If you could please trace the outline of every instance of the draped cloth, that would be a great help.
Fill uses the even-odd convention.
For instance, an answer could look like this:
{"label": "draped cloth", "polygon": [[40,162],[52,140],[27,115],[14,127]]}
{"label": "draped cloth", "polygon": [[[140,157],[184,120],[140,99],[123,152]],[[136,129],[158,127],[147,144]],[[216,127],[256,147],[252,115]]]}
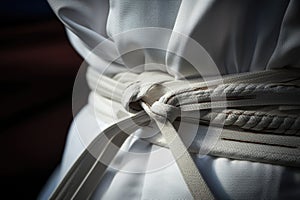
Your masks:
{"label": "draped cloth", "polygon": [[[134,47],[142,49],[146,38],[127,35],[126,39],[115,37],[119,34],[138,28],[153,27],[166,28],[190,37],[202,45],[216,65],[221,75],[287,67],[299,68],[300,58],[299,39],[300,26],[297,20],[300,16],[300,6],[298,1],[210,1],[185,1],[167,0],[163,1],[131,0],[125,0],[97,1],[93,0],[79,1],[60,1],[50,0],[49,2],[55,12],[65,25],[71,42],[76,50],[83,56],[92,68],[108,76],[112,76],[127,69],[135,69],[136,66],[154,63],[160,66],[167,66],[172,70],[158,69],[175,77],[177,73],[186,78],[192,77],[197,71],[209,75],[217,75],[206,72],[205,59],[199,62],[196,67],[167,51],[158,51],[151,49],[145,49],[118,56],[124,49]],[[175,162],[164,168],[143,174],[148,168],[153,169],[159,158],[150,152],[159,149],[160,153],[160,159],[171,159],[172,155],[168,149],[132,137],[128,139],[122,147],[123,151],[136,152],[145,152],[149,157],[131,158],[120,152],[117,156],[114,166],[108,169],[103,179],[97,188],[93,198],[117,199],[192,199]],[[197,166],[206,181],[217,198],[228,199],[241,199],[246,196],[252,198],[296,197],[300,183],[296,177],[300,175],[298,170],[280,166],[208,156],[200,157],[195,154],[194,159]],[[46,198],[52,191],[89,142],[102,130],[107,126],[107,121],[95,116],[92,105],[87,105],[76,117],[70,131],[62,164],[49,182],[48,186],[40,198]],[[159,40],[174,52],[182,53],[188,50],[187,40],[180,39],[171,33],[168,38],[150,38]],[[109,41],[95,51],[96,46],[110,37]],[[140,129],[140,135],[148,131],[144,129]],[[108,63],[112,63],[108,69],[104,68]],[[82,132],[86,133],[86,139],[82,138]],[[286,183],[290,184],[288,189]],[[139,173],[129,173],[135,171]]]}

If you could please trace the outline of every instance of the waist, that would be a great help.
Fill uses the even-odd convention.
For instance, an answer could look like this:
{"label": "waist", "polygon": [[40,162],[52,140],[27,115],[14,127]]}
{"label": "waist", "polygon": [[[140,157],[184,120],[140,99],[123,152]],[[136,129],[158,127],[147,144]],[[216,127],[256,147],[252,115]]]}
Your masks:
{"label": "waist", "polygon": [[[97,116],[107,123],[113,123],[125,117],[144,109],[141,103],[157,114],[172,120],[180,136],[192,132],[185,128],[180,129],[180,124],[185,123],[184,127],[190,127],[196,124],[198,128],[188,149],[192,153],[202,154],[206,152],[210,155],[231,158],[294,166],[299,166],[299,153],[300,140],[299,95],[300,95],[298,73],[292,70],[280,70],[257,72],[225,76],[222,80],[216,79],[205,81],[201,78],[190,80],[176,80],[171,76],[162,72],[145,72],[141,74],[136,74],[129,72],[123,72],[111,78],[101,75],[91,67],[87,74],[87,79],[92,91],[89,98],[89,102],[94,109]],[[140,138],[155,144],[168,148],[168,145],[161,134]],[[212,133],[216,134],[208,146],[200,148],[206,142],[204,137]],[[285,160],[287,154],[289,158]],[[281,156],[273,156],[281,154]]]}

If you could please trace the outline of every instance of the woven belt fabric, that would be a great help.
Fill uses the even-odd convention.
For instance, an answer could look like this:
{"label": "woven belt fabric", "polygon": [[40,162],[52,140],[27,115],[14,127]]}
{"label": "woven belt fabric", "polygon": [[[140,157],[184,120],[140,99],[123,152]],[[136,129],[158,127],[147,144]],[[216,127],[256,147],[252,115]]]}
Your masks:
{"label": "woven belt fabric", "polygon": [[[194,162],[190,154],[193,151],[186,146],[177,132],[174,123],[183,120],[208,123],[213,120],[215,125],[235,126],[240,128],[260,131],[257,135],[244,135],[235,130],[222,130],[221,139],[208,152],[212,155],[229,157],[240,159],[239,154],[232,151],[240,149],[248,154],[251,161],[251,150],[258,147],[248,143],[236,145],[233,141],[246,141],[262,145],[269,145],[270,150],[265,153],[263,148],[253,152],[263,159],[283,162],[279,163],[294,166],[300,166],[299,159],[300,154],[299,125],[299,116],[286,116],[281,118],[277,114],[270,116],[266,113],[251,113],[244,110],[249,107],[274,106],[300,106],[300,89],[296,84],[299,80],[299,71],[287,70],[277,70],[239,74],[205,82],[201,79],[189,81],[175,80],[170,76],[160,72],[145,72],[139,75],[130,73],[126,74],[120,74],[112,78],[101,76],[94,70],[90,68],[87,75],[89,84],[95,94],[107,99],[120,102],[127,111],[133,113],[129,116],[121,119],[113,124],[98,135],[77,160],[52,195],[51,199],[85,199],[90,197],[102,178],[108,166],[103,161],[107,164],[111,162],[126,139],[136,130],[152,121],[157,125],[165,142],[159,145],[164,146],[170,149],[186,183],[194,199],[215,199],[213,195]],[[260,134],[265,131],[273,128],[274,132],[284,133],[275,138],[266,134]],[[284,156],[279,155],[274,146],[288,148]],[[205,111],[205,115],[199,115],[199,119],[190,119],[191,113]],[[288,131],[293,138],[283,135]],[[230,108],[234,108],[234,112],[230,112]],[[241,112],[237,112],[238,107]]]}

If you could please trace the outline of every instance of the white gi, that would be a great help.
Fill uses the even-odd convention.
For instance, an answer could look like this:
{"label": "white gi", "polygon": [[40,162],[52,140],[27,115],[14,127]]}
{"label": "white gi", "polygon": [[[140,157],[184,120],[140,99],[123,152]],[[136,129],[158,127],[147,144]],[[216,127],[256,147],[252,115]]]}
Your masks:
{"label": "white gi", "polygon": [[[75,49],[84,57],[100,43],[111,36],[137,28],[152,27],[158,27],[170,29],[189,36],[202,45],[212,58],[222,75],[278,68],[289,66],[299,68],[300,64],[300,2],[296,0],[286,1],[247,0],[241,1],[190,0],[90,0],[49,0],[50,4],[58,16],[66,26],[70,40]],[[208,156],[202,157],[193,156],[197,166],[217,199],[277,199],[296,198],[300,196],[300,170],[276,165]],[[131,173],[127,170],[142,172],[155,165],[156,161],[151,154],[146,158],[127,158],[126,154],[119,153],[115,163],[118,169],[109,168],[93,195],[94,199],[193,199],[183,179],[176,163],[150,173]],[[90,105],[86,105],[75,118],[70,130],[62,162],[53,175],[40,195],[40,199],[47,199],[78,157],[82,153],[86,146],[99,132],[107,127],[105,120],[95,119],[94,112]],[[187,77],[193,75],[193,71],[182,60],[174,59],[165,52],[146,50],[142,52],[122,57],[122,66],[116,62],[112,69],[108,69],[104,73],[110,76],[122,71],[124,66],[131,68],[149,61],[165,65],[167,61],[169,67]],[[147,153],[159,148],[162,154],[167,157],[173,157],[168,149],[132,137],[128,139],[122,147],[125,151]],[[139,46],[145,38],[139,37],[128,40],[111,41],[119,48],[124,48],[131,45]],[[184,49],[185,41],[169,38],[168,45],[180,50]],[[108,46],[103,49],[102,59],[110,61],[110,56],[116,52]],[[103,72],[103,63],[96,64],[91,60],[86,60],[97,70]],[[87,134],[83,142],[78,132]]]}

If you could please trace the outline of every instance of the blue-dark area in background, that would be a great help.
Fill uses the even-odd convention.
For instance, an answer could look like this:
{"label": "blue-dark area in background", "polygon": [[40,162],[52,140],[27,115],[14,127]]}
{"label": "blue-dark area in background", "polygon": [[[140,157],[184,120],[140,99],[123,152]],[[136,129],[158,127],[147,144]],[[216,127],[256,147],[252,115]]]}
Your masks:
{"label": "blue-dark area in background", "polygon": [[0,11],[0,21],[1,25],[3,25],[8,26],[12,24],[16,24],[27,23],[28,21],[32,22],[41,20],[45,20],[50,18],[54,18],[55,16],[48,3],[46,0],[25,0],[27,1],[21,0],[5,0],[1,2]]}
{"label": "blue-dark area in background", "polygon": [[0,11],[2,14],[13,15],[23,16],[44,15],[51,15],[52,13],[47,1],[45,0],[25,0],[27,1],[21,0],[7,0],[1,2]]}
{"label": "blue-dark area in background", "polygon": [[35,199],[51,174],[60,161],[62,155],[66,137],[72,118],[72,88],[76,74],[82,60],[72,48],[67,39],[63,25],[54,14],[46,0],[2,0],[0,4],[0,87],[1,91],[0,100],[1,109],[0,114],[0,155],[1,159],[0,172],[0,199]]}

